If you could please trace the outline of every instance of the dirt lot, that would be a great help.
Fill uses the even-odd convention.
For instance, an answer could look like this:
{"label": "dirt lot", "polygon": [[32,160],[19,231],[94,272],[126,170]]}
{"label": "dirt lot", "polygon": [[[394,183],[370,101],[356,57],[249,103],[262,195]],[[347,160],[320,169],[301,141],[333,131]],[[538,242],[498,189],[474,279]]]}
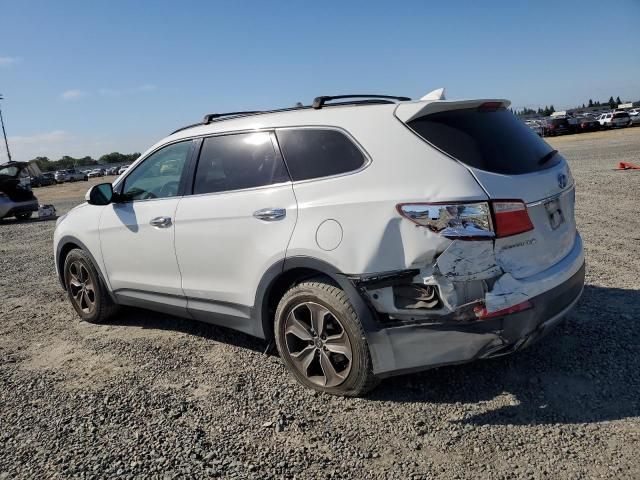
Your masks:
{"label": "dirt lot", "polygon": [[[153,313],[127,309],[112,325],[100,326],[80,323],[56,280],[51,251],[54,222],[3,222],[0,231],[0,478],[103,477],[353,478],[640,478],[640,171],[613,171],[617,161],[640,162],[640,128],[553,138],[549,141],[569,159],[577,184],[577,221],[585,242],[588,265],[586,290],[574,314],[545,341],[514,356],[385,380],[367,399],[342,399],[312,393],[298,386],[285,371],[277,356],[263,354],[263,342],[230,331]],[[42,203],[54,203],[62,213],[81,201],[88,186],[103,179],[66,186],[46,187],[35,191]]]}

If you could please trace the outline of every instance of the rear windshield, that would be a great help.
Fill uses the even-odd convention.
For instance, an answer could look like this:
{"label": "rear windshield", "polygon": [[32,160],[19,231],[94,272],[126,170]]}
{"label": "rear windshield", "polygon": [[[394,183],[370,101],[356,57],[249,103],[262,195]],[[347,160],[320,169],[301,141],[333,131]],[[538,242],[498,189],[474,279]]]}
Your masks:
{"label": "rear windshield", "polygon": [[560,157],[556,156],[541,164],[541,159],[553,149],[520,120],[507,110],[480,110],[476,108],[452,110],[431,114],[409,122],[408,125],[425,140],[468,166],[492,172],[506,174],[524,174],[549,168],[560,162]]}
{"label": "rear windshield", "polygon": [[629,114],[625,112],[618,112],[613,115],[613,118],[624,118],[629,117]]}

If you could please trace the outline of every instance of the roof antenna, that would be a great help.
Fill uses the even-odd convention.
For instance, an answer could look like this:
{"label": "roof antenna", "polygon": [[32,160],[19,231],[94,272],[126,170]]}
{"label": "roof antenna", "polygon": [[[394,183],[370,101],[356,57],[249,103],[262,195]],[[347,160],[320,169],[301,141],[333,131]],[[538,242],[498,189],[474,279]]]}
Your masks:
{"label": "roof antenna", "polygon": [[444,88],[439,88],[432,91],[428,93],[419,100],[425,101],[432,100],[445,100],[445,88],[443,87]]}

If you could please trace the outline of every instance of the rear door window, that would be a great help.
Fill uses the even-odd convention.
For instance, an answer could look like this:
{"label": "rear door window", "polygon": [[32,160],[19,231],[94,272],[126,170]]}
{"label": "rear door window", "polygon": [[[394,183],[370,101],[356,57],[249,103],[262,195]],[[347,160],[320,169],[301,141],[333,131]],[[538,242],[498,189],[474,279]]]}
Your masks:
{"label": "rear door window", "polygon": [[360,149],[343,133],[337,130],[327,129],[302,128],[277,130],[277,138],[292,179],[295,181],[326,177],[350,172],[360,169],[366,162],[366,158]]}
{"label": "rear door window", "polygon": [[496,173],[507,174],[525,174],[553,167],[560,161],[560,157],[556,156],[545,162],[540,160],[553,150],[547,143],[510,112],[504,109],[493,110],[473,109],[451,110],[428,115],[409,122],[408,126],[429,143],[468,166]]}
{"label": "rear door window", "polygon": [[221,192],[257,187],[290,181],[281,157],[275,151],[269,132],[255,132],[257,133],[235,134],[206,138],[203,144],[195,175],[193,194],[199,194]]}

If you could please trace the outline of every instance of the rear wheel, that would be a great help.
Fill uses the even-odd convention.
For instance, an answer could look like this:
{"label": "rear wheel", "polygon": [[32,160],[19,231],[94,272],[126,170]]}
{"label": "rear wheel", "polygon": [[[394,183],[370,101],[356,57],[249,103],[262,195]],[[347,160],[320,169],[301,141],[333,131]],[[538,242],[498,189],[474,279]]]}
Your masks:
{"label": "rear wheel", "polygon": [[371,360],[363,329],[357,315],[344,291],[325,281],[310,281],[299,284],[287,291],[281,300],[276,311],[275,330],[277,346],[284,363],[300,383],[316,390],[336,395],[353,396],[360,396],[371,390],[379,382],[373,374]]}
{"label": "rear wheel", "polygon": [[82,320],[93,323],[103,323],[116,313],[117,307],[111,299],[105,286],[102,282],[92,261],[88,254],[80,249],[73,249],[67,255],[64,265],[64,279],[68,297],[76,311]]}
{"label": "rear wheel", "polygon": [[31,212],[27,212],[19,213],[15,214],[15,218],[19,220],[25,220],[31,218],[33,212],[29,211]]}

